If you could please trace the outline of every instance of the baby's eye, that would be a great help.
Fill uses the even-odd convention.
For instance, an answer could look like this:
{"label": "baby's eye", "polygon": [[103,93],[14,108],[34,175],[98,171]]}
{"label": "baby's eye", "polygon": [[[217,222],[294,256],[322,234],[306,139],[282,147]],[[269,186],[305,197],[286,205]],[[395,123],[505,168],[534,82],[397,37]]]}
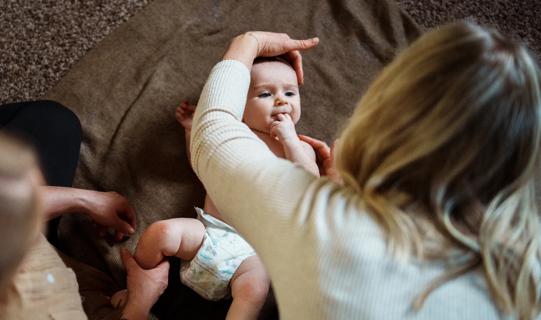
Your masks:
{"label": "baby's eye", "polygon": [[291,97],[296,95],[297,94],[293,91],[287,91],[285,94],[286,96]]}
{"label": "baby's eye", "polygon": [[263,98],[270,97],[271,95],[271,93],[269,92],[263,92],[259,94],[258,97],[259,98]]}

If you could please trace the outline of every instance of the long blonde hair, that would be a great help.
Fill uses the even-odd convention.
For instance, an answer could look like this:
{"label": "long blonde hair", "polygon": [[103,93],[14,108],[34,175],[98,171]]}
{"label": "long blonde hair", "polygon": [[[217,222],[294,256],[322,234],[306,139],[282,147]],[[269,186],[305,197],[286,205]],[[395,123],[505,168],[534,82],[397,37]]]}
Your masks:
{"label": "long blonde hair", "polygon": [[[367,207],[387,233],[389,249],[397,256],[407,256],[449,258],[452,250],[460,249],[467,261],[446,275],[438,284],[477,268],[482,268],[492,297],[502,312],[526,319],[538,314],[540,305],[540,221],[534,196],[534,176],[539,165],[540,121],[541,104],[539,70],[535,62],[524,46],[514,43],[493,30],[464,22],[442,27],[422,36],[385,68],[363,97],[342,134],[337,151],[337,167],[345,183],[360,195]],[[431,250],[436,242],[436,252]]]}
{"label": "long blonde hair", "polygon": [[37,234],[41,221],[38,208],[39,204],[36,187],[36,183],[31,176],[32,170],[36,169],[36,162],[32,151],[23,144],[0,133],[0,241],[1,245],[0,256],[0,294],[4,293],[9,284],[14,273]]}

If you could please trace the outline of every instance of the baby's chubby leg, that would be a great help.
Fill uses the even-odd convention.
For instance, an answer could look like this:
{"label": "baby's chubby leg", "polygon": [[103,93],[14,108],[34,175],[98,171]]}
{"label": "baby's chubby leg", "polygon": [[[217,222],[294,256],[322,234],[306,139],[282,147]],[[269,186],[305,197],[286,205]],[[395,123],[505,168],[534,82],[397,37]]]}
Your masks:
{"label": "baby's chubby leg", "polygon": [[175,109],[175,115],[177,122],[181,124],[185,131],[185,143],[187,156],[190,163],[190,148],[191,132],[193,117],[195,110],[196,106],[188,104],[188,102],[183,102]]}
{"label": "baby's chubby leg", "polygon": [[176,119],[182,126],[185,130],[190,131],[191,131],[193,118],[196,106],[190,104],[186,101],[183,101],[175,110],[175,115]]}
{"label": "baby's chubby leg", "polygon": [[199,220],[191,218],[174,218],[176,219],[161,220],[150,225],[143,233],[138,243],[134,256],[135,259],[140,266],[147,269],[153,268],[161,262],[166,256],[174,256],[184,260],[191,260],[196,254],[203,242],[205,231],[205,227]]}
{"label": "baby's chubby leg", "polygon": [[257,319],[258,316],[266,300],[269,291],[270,281],[267,272],[258,256],[252,256],[243,261],[233,276],[230,283],[233,300],[227,315],[226,319]]}
{"label": "baby's chubby leg", "polygon": [[[184,260],[191,260],[196,254],[203,242],[205,231],[205,227],[199,220],[190,218],[177,218],[155,222],[149,226],[143,233],[137,245],[134,257],[137,262],[142,268],[149,269],[156,267],[166,256],[175,256]],[[127,300],[127,290],[122,290],[115,293],[111,298],[111,304],[116,308],[123,308]]]}

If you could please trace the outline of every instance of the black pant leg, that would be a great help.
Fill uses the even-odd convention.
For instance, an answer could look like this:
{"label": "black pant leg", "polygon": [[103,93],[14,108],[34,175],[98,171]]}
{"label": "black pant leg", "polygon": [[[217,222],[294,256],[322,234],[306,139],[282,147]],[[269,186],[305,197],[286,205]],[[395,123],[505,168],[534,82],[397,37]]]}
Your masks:
{"label": "black pant leg", "polygon": [[[70,110],[55,101],[36,101],[17,103],[0,106],[0,125],[4,131],[22,138],[34,147],[38,155],[39,163],[46,181],[48,185],[70,187],[72,185],[79,158],[81,139],[81,127],[78,117]],[[58,247],[58,238],[57,231],[59,218],[49,221],[48,239]]]}

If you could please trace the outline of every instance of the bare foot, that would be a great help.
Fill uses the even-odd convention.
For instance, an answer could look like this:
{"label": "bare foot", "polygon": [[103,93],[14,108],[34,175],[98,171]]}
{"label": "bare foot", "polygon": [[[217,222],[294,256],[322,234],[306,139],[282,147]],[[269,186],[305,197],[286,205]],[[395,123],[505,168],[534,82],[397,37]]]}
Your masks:
{"label": "bare foot", "polygon": [[188,104],[188,102],[184,101],[176,108],[175,112],[175,116],[178,122],[183,126],[186,131],[191,131],[193,118],[196,106]]}
{"label": "bare foot", "polygon": [[118,292],[114,293],[110,300],[111,301],[111,305],[116,309],[123,309],[127,302],[127,297],[128,293],[127,289],[123,289],[125,290],[116,291]]}

